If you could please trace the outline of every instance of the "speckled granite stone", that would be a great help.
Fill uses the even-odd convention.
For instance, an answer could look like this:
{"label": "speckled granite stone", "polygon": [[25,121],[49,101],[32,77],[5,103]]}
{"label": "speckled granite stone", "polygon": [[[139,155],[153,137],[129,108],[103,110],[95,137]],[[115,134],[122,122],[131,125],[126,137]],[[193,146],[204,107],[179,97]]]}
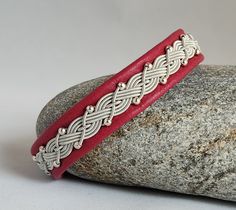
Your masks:
{"label": "speckled granite stone", "polygon": [[[208,196],[221,199],[236,201],[236,66],[215,66],[201,65],[159,100],[139,115],[115,132],[92,151],[69,168],[68,172],[82,178],[101,182],[135,186],[142,186],[183,193]],[[46,105],[39,116],[37,123],[37,131],[38,135],[49,125],[77,101],[108,78],[104,76],[75,86],[58,95]]]}

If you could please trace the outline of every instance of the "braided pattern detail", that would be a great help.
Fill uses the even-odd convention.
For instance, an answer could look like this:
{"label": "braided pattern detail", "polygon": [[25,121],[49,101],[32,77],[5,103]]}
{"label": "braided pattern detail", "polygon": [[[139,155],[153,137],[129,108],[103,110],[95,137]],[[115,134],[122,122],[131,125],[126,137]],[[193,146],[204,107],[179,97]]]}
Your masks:
{"label": "braided pattern detail", "polygon": [[83,141],[95,135],[99,131],[102,126],[108,126],[112,124],[113,117],[122,114],[129,108],[131,104],[138,105],[144,96],[152,92],[156,88],[159,83],[164,84],[166,83],[169,76],[175,73],[179,70],[181,65],[187,65],[189,59],[195,55],[200,53],[200,48],[197,41],[189,34],[182,34],[179,40],[175,41],[172,46],[166,46],[166,54],[158,56],[153,63],[146,63],[142,72],[136,74],[131,77],[127,83],[119,83],[115,91],[103,96],[97,103],[96,106],[88,106],[85,111],[83,116],[77,118],[71,122],[68,128],[60,128],[57,135],[48,142],[45,147],[41,146],[38,153],[33,158],[44,172],[49,175],[51,170],[55,167],[60,167],[60,161],[70,155],[73,149],[80,149],[83,143]]}

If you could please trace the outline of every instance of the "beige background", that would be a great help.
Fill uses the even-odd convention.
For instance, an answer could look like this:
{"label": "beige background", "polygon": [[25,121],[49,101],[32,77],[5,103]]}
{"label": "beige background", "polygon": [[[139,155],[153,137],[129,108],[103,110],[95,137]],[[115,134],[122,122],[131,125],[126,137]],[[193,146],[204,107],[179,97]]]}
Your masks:
{"label": "beige background", "polygon": [[210,199],[161,192],[154,190],[126,188],[88,182],[67,178],[55,182],[44,176],[32,162],[29,151],[32,142],[35,138],[35,123],[38,113],[48,100],[64,89],[79,82],[107,74],[115,73],[148,50],[177,28],[182,27],[188,32],[192,33],[198,40],[206,57],[205,63],[212,64],[235,64],[236,44],[235,38],[236,4],[233,0],[218,1],[212,0],[185,1],[149,0],[142,1],[134,0],[86,0],[82,1],[62,0],[0,0],[0,94],[1,98],[0,115],[0,209],[64,209],[68,206],[68,209],[146,209],[193,210],[197,209],[208,210],[235,209],[236,204]]}

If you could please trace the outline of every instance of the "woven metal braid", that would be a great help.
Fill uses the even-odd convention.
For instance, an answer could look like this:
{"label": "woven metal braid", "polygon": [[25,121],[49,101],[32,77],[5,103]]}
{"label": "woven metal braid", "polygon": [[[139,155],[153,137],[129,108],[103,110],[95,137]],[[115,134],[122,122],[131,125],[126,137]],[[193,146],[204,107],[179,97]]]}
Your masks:
{"label": "woven metal braid", "polygon": [[181,65],[187,65],[189,59],[195,55],[200,53],[200,48],[197,41],[189,34],[182,34],[179,40],[175,41],[172,46],[166,46],[166,54],[158,56],[153,63],[146,63],[142,72],[138,73],[131,77],[127,83],[119,83],[115,91],[103,96],[97,103],[96,106],[88,106],[85,111],[83,116],[77,118],[71,122],[68,128],[60,128],[57,135],[47,143],[45,147],[41,146],[38,153],[33,158],[44,172],[49,175],[51,170],[55,167],[59,167],[61,160],[69,156],[74,149],[79,149],[82,147],[83,141],[93,136],[98,133],[101,127],[111,125],[113,117],[124,113],[130,106],[132,104],[138,105],[141,101],[144,95],[151,93],[158,85],[160,83],[165,84],[169,76],[175,73],[179,70]]}

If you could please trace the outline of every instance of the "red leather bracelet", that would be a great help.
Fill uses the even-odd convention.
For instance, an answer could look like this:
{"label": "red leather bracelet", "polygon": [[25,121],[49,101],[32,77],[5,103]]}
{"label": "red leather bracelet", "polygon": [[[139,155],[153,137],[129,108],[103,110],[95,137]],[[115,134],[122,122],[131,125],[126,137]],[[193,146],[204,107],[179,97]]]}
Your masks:
{"label": "red leather bracelet", "polygon": [[183,30],[179,29],[173,33],[160,43],[128,66],[105,82],[63,114],[63,115],[44,131],[34,143],[31,149],[31,153],[34,159],[42,170],[56,178],[60,178],[67,168],[94,148],[107,137],[141,112],[153,103],[183,78],[204,59],[197,42],[191,35],[185,34]]}

